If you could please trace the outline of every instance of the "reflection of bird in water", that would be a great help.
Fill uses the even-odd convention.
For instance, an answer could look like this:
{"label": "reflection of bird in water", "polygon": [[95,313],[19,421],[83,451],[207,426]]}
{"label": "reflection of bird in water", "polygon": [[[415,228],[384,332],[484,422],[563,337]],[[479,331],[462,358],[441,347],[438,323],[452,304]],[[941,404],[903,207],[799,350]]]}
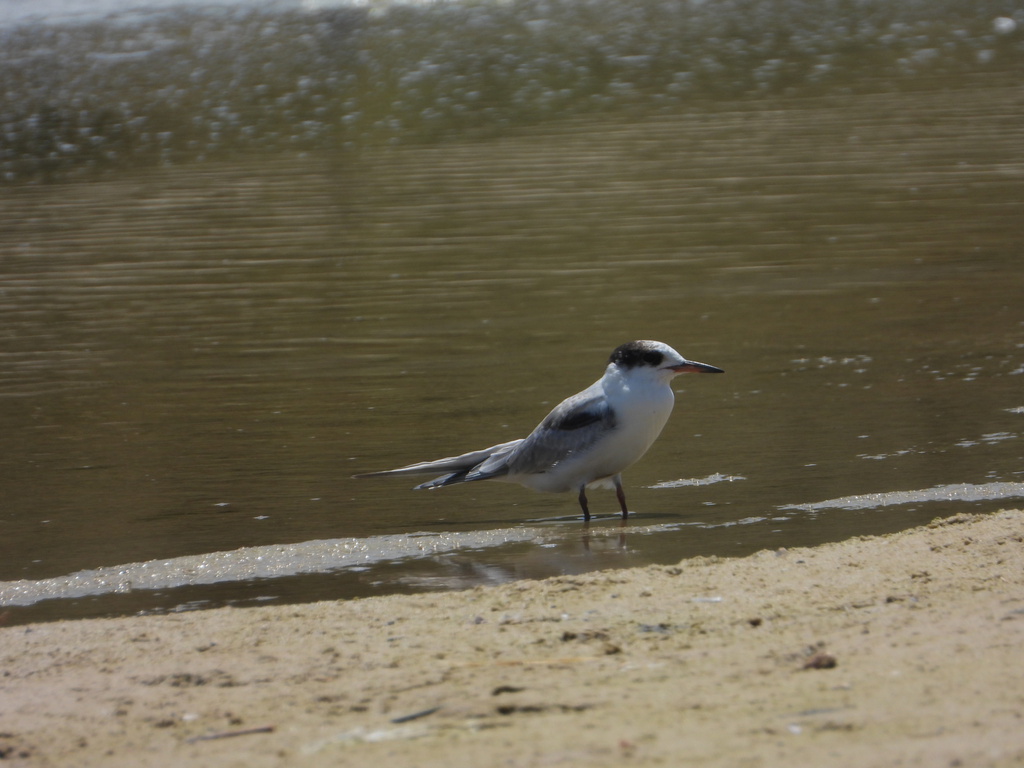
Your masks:
{"label": "reflection of bird in water", "polygon": [[413,464],[393,470],[362,474],[355,477],[433,473],[445,473],[415,489],[434,488],[483,479],[517,483],[536,490],[550,492],[576,492],[586,521],[591,518],[585,490],[589,487],[615,487],[624,520],[628,514],[620,473],[642,457],[660,434],[673,408],[674,394],[670,384],[674,376],[689,372],[722,373],[720,368],[688,360],[666,344],[655,341],[632,341],[618,347],[611,355],[604,375],[594,384],[556,406],[528,437],[453,457]]}

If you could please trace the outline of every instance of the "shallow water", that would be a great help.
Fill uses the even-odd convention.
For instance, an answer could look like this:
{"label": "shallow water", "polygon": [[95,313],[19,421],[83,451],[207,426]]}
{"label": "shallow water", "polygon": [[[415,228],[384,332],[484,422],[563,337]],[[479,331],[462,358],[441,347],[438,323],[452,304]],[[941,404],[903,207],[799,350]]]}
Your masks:
{"label": "shallow water", "polygon": [[[995,510],[1024,498],[1024,329],[1022,95],[1020,88],[968,77],[940,90],[709,101],[659,114],[614,114],[509,130],[499,137],[338,153],[310,152],[120,172],[102,178],[0,189],[2,284],[0,291],[0,526],[0,597],[12,621],[321,599],[471,585],[708,555],[734,555],[898,530],[957,512]],[[725,376],[679,378],[676,411],[655,448],[624,476],[633,517],[621,528],[613,494],[591,493],[596,524],[583,528],[574,498],[485,483],[414,493],[410,479],[351,480],[350,474],[442,456],[524,436],[557,401],[596,380],[612,347],[631,338],[655,338],[727,371]]]}

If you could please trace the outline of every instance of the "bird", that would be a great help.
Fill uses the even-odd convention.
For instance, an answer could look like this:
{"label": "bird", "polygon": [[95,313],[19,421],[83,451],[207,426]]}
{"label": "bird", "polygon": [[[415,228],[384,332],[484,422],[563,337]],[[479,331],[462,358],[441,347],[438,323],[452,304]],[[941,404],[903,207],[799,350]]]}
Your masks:
{"label": "bird", "polygon": [[526,438],[509,441],[479,450],[437,460],[420,462],[390,470],[356,474],[355,478],[441,473],[437,478],[415,486],[415,490],[439,488],[461,483],[489,480],[516,483],[535,490],[555,493],[576,492],[585,522],[591,518],[586,489],[596,487],[615,488],[624,522],[629,514],[620,474],[643,456],[659,436],[674,407],[673,378],[682,373],[725,373],[721,368],[688,359],[663,342],[637,339],[620,345],[611,353],[603,375],[592,385],[559,403]]}

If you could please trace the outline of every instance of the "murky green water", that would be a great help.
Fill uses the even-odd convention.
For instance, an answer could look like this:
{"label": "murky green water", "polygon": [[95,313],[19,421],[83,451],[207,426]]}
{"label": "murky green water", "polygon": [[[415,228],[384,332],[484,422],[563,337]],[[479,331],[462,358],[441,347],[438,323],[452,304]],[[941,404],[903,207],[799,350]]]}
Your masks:
{"label": "murky green water", "polygon": [[[60,585],[11,609],[10,620],[330,598],[465,585],[715,554],[732,555],[897,530],[940,516],[1016,504],[1024,494],[1024,126],[1021,88],[973,76],[923,91],[713,100],[657,114],[613,114],[508,130],[498,137],[342,152],[316,151],[118,173],[105,178],[0,189],[0,528],[0,581],[38,581],[120,564],[147,564],[99,575],[102,585],[76,593]],[[727,371],[727,376],[678,378],[676,410],[658,444],[624,477],[635,519],[621,530],[612,493],[591,494],[598,522],[585,532],[574,499],[487,482],[414,494],[409,480],[351,480],[350,474],[468,450],[526,435],[554,403],[599,378],[610,349],[632,338],[655,338]],[[261,546],[252,559],[289,558],[287,566],[203,579],[204,563],[169,559]],[[332,560],[319,542],[337,539],[364,560]],[[826,502],[868,494],[874,499],[849,509]],[[423,531],[422,557],[400,536]],[[143,570],[161,577],[139,589]]]}

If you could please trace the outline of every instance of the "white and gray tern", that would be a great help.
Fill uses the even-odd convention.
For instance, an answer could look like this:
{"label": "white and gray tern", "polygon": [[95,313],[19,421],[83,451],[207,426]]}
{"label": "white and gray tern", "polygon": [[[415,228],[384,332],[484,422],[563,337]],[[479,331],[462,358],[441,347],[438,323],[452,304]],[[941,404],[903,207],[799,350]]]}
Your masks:
{"label": "white and gray tern", "polygon": [[359,477],[435,473],[442,475],[415,487],[419,490],[481,480],[494,480],[516,483],[542,492],[576,492],[586,521],[591,518],[585,491],[589,487],[615,487],[623,518],[629,516],[620,473],[642,457],[660,434],[673,408],[674,398],[671,382],[680,373],[723,373],[720,368],[686,359],[668,345],[657,341],[642,340],[627,342],[614,350],[602,377],[584,391],[569,397],[553,409],[529,436],[462,455],[413,464],[392,470],[355,475]]}

